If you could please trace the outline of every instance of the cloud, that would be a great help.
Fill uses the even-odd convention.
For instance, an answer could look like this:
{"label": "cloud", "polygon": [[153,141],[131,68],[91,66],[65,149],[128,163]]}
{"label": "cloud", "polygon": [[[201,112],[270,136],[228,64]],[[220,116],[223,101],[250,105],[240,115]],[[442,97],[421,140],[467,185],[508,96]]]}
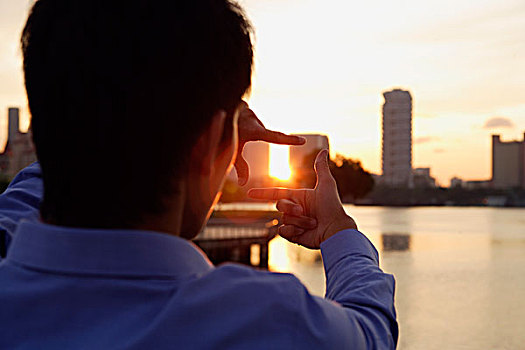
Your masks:
{"label": "cloud", "polygon": [[513,128],[514,124],[511,119],[503,117],[494,117],[487,120],[484,125],[483,128],[487,129],[494,128]]}
{"label": "cloud", "polygon": [[414,139],[414,143],[417,144],[427,143],[435,141],[439,141],[440,139],[439,137],[431,136],[423,136],[421,137],[417,137]]}

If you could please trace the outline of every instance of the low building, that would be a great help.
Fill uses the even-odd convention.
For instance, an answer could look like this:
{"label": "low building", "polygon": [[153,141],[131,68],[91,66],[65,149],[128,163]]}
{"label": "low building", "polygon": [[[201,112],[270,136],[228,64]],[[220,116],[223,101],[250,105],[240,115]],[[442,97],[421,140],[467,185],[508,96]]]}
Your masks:
{"label": "low building", "polygon": [[436,182],[435,178],[431,176],[431,172],[430,168],[415,168],[413,171],[412,176],[412,180],[414,188],[435,188],[436,186]]}
{"label": "low building", "polygon": [[465,181],[463,187],[466,189],[471,190],[482,189],[486,189],[491,188],[491,181],[489,180],[468,180],[470,181]]}
{"label": "low building", "polygon": [[450,181],[450,188],[462,188],[464,184],[464,181],[461,179],[457,177],[453,177]]}

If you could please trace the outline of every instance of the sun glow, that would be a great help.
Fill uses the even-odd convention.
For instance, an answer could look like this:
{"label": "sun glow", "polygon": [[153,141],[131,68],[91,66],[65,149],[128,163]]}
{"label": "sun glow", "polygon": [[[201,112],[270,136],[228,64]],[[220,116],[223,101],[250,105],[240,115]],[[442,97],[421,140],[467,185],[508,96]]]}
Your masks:
{"label": "sun glow", "polygon": [[292,172],[289,161],[289,146],[277,145],[270,145],[270,151],[269,174],[270,176],[277,179],[282,181],[286,181],[291,178]]}

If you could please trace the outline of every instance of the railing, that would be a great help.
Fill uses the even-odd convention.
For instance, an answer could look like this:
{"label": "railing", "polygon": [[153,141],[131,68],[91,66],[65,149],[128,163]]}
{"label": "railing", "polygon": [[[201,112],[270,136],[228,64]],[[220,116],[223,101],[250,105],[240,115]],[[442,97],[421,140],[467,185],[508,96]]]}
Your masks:
{"label": "railing", "polygon": [[196,237],[194,241],[200,248],[204,250],[210,259],[215,264],[219,264],[225,262],[235,262],[261,268],[268,268],[268,248],[270,240],[276,236],[277,232],[277,227],[279,223],[276,219],[270,220],[243,218],[242,222],[237,222],[223,218],[211,218],[204,230]]}

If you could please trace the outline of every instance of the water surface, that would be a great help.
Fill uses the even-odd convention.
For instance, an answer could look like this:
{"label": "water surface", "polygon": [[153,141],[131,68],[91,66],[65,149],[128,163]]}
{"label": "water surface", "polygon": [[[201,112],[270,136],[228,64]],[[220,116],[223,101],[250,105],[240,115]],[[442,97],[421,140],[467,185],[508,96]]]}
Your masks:
{"label": "water surface", "polygon": [[[380,252],[382,268],[396,277],[396,304],[400,326],[400,336],[399,349],[525,349],[525,209],[503,208],[418,207],[412,208],[359,207],[345,206],[346,211],[355,218],[361,231],[366,234]],[[291,272],[297,275],[313,294],[324,295],[324,275],[319,253],[302,248],[277,237],[270,243],[270,268],[276,271]]]}

